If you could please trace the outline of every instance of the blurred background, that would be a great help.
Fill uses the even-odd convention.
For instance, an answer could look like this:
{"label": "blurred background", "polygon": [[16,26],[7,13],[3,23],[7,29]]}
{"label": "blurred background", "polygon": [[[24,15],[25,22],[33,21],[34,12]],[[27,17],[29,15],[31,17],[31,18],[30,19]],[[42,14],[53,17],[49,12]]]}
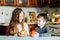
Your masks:
{"label": "blurred background", "polygon": [[[31,27],[32,28],[34,29],[34,25],[36,20],[37,15],[40,13],[46,13],[48,18],[48,20],[46,24],[49,26],[50,26],[51,35],[54,36],[60,36],[60,0],[0,0],[0,35],[6,35],[6,32],[9,26],[9,24],[12,14],[13,10],[18,7],[18,8],[22,8],[22,9],[25,13],[25,20],[26,18],[25,22],[27,22],[30,30]],[[31,20],[31,18],[32,18],[32,19]]]}

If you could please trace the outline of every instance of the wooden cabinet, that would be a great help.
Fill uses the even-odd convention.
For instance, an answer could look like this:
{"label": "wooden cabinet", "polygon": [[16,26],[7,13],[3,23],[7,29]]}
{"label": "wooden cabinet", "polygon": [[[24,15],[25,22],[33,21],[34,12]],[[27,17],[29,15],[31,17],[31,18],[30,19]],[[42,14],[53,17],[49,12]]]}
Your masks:
{"label": "wooden cabinet", "polygon": [[51,2],[49,1],[51,0],[0,0],[0,2],[1,4],[11,6],[11,5],[14,6],[14,5],[19,6],[40,6],[45,5]]}
{"label": "wooden cabinet", "polygon": [[28,4],[28,0],[17,0],[17,6],[27,6]]}
{"label": "wooden cabinet", "polygon": [[29,0],[28,3],[29,6],[37,6],[37,0]]}
{"label": "wooden cabinet", "polygon": [[37,0],[37,5],[40,6],[46,6],[50,4],[50,0]]}
{"label": "wooden cabinet", "polygon": [[5,33],[4,26],[0,25],[0,35],[5,35]]}
{"label": "wooden cabinet", "polygon": [[14,0],[4,0],[4,5],[14,5]]}
{"label": "wooden cabinet", "polygon": [[1,0],[0,0],[0,4],[1,4]]}
{"label": "wooden cabinet", "polygon": [[37,4],[38,6],[42,6],[45,7],[43,6],[55,7],[59,7],[60,5],[60,0],[37,0]]}
{"label": "wooden cabinet", "polygon": [[0,2],[1,4],[11,6],[11,5],[13,6],[17,5],[15,6],[37,6],[37,0],[0,0]]}
{"label": "wooden cabinet", "polygon": [[53,6],[60,6],[60,0],[53,0],[55,1],[51,0],[0,0],[0,5],[5,5],[12,6],[10,5],[15,6],[43,6],[43,7],[48,5],[48,6],[52,7]]}
{"label": "wooden cabinet", "polygon": [[17,5],[22,6],[37,6],[37,0],[17,0]]}
{"label": "wooden cabinet", "polygon": [[0,5],[4,5],[4,0],[0,0]]}
{"label": "wooden cabinet", "polygon": [[13,5],[11,6],[17,5],[17,4],[16,0],[2,0],[2,4],[5,5],[9,5],[7,6]]}
{"label": "wooden cabinet", "polygon": [[59,7],[60,5],[60,0],[53,0],[55,1],[51,0],[50,1],[50,7]]}

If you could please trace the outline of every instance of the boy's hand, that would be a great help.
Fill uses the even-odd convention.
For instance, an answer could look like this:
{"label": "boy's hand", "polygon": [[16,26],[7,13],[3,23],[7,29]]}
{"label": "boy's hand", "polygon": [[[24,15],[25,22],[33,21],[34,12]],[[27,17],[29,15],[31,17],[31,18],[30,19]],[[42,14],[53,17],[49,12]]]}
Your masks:
{"label": "boy's hand", "polygon": [[39,35],[39,33],[34,30],[34,31],[31,32],[31,36],[34,37],[38,37]]}

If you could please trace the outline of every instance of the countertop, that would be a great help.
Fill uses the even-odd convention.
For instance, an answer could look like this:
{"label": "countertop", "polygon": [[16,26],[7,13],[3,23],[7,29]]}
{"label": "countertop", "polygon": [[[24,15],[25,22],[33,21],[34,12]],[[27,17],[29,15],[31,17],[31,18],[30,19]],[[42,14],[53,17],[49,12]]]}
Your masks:
{"label": "countertop", "polygon": [[21,37],[9,36],[0,36],[0,40],[55,40],[59,39],[60,40],[60,37],[56,36],[52,37]]}

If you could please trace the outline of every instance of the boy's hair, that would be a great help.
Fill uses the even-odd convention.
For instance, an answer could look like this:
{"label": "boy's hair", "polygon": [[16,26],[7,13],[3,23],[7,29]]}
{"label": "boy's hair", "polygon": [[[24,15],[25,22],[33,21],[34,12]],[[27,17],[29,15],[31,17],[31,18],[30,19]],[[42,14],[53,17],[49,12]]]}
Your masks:
{"label": "boy's hair", "polygon": [[38,14],[37,18],[43,17],[46,21],[48,20],[47,15],[46,13],[42,13]]}

